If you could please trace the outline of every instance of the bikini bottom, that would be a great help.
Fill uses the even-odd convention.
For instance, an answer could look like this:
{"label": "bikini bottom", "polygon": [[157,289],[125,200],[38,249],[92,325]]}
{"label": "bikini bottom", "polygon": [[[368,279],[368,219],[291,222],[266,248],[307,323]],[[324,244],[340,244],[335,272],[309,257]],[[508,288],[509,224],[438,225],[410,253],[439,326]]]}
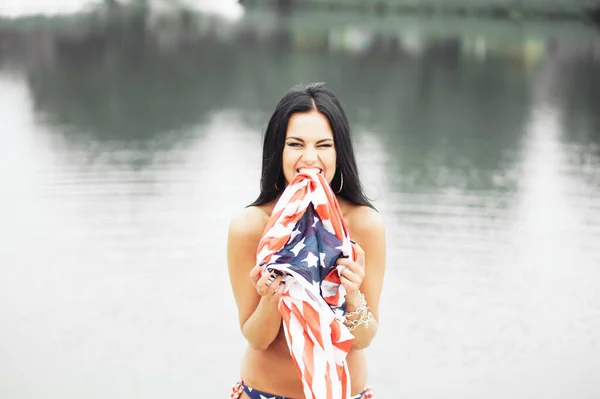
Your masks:
{"label": "bikini bottom", "polygon": [[[229,399],[237,399],[241,397],[242,392],[244,392],[252,399],[288,399],[288,398],[268,393],[248,387],[242,380],[233,386],[231,394]],[[374,393],[371,388],[367,385],[363,391],[359,394],[352,397],[352,399],[375,399]]]}

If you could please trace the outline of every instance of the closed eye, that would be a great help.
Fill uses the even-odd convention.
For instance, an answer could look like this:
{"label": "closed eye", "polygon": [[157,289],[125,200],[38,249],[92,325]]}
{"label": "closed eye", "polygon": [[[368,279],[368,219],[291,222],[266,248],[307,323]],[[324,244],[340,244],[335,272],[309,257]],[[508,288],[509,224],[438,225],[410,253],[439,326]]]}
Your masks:
{"label": "closed eye", "polygon": [[[292,147],[298,148],[303,146],[303,144],[296,142],[291,142],[286,144],[287,146]],[[334,144],[330,143],[326,143],[318,145],[318,148],[332,148]]]}

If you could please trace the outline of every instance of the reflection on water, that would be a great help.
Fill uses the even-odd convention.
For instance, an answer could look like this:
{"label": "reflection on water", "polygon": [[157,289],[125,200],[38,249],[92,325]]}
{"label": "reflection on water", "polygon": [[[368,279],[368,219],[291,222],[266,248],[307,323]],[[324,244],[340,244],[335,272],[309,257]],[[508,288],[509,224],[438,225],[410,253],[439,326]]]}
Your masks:
{"label": "reflection on water", "polygon": [[225,397],[238,372],[238,361],[243,345],[225,265],[225,239],[229,218],[257,195],[262,130],[275,103],[288,87],[298,82],[325,81],[340,95],[353,124],[359,161],[367,190],[388,222],[389,258],[379,335],[368,353],[371,360],[370,380],[381,397],[463,398],[596,397],[600,392],[593,370],[599,368],[600,298],[598,291],[600,250],[600,119],[596,112],[600,99],[600,43],[593,32],[573,38],[567,29],[539,25],[531,35],[473,22],[463,26],[420,23],[394,31],[391,21],[331,18],[331,25],[319,23],[320,15],[288,15],[280,20],[269,14],[248,12],[237,24],[202,15],[158,29],[144,24],[124,23],[119,30],[100,25],[39,33],[0,28],[0,103],[5,128],[0,149],[1,186],[0,315],[4,323],[0,333],[0,397],[13,398],[56,396],[67,398],[86,397]]}

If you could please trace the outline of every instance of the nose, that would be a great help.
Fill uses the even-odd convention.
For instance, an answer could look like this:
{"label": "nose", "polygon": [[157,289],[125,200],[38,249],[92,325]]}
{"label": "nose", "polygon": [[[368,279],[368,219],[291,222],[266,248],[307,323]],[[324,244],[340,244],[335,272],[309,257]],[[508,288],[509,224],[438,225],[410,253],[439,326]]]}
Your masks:
{"label": "nose", "polygon": [[316,149],[310,146],[307,146],[304,152],[302,157],[305,162],[309,164],[313,163],[317,163],[318,157]]}

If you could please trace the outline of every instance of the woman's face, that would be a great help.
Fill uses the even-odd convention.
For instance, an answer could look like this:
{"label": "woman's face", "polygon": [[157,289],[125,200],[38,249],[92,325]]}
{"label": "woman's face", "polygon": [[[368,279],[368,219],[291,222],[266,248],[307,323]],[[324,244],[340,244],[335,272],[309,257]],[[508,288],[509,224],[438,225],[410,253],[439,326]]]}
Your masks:
{"label": "woman's face", "polygon": [[285,179],[287,185],[301,169],[317,169],[330,184],[336,172],[336,152],[334,144],[333,134],[328,119],[316,109],[305,113],[295,113],[289,118],[284,148],[282,155],[282,165]]}

